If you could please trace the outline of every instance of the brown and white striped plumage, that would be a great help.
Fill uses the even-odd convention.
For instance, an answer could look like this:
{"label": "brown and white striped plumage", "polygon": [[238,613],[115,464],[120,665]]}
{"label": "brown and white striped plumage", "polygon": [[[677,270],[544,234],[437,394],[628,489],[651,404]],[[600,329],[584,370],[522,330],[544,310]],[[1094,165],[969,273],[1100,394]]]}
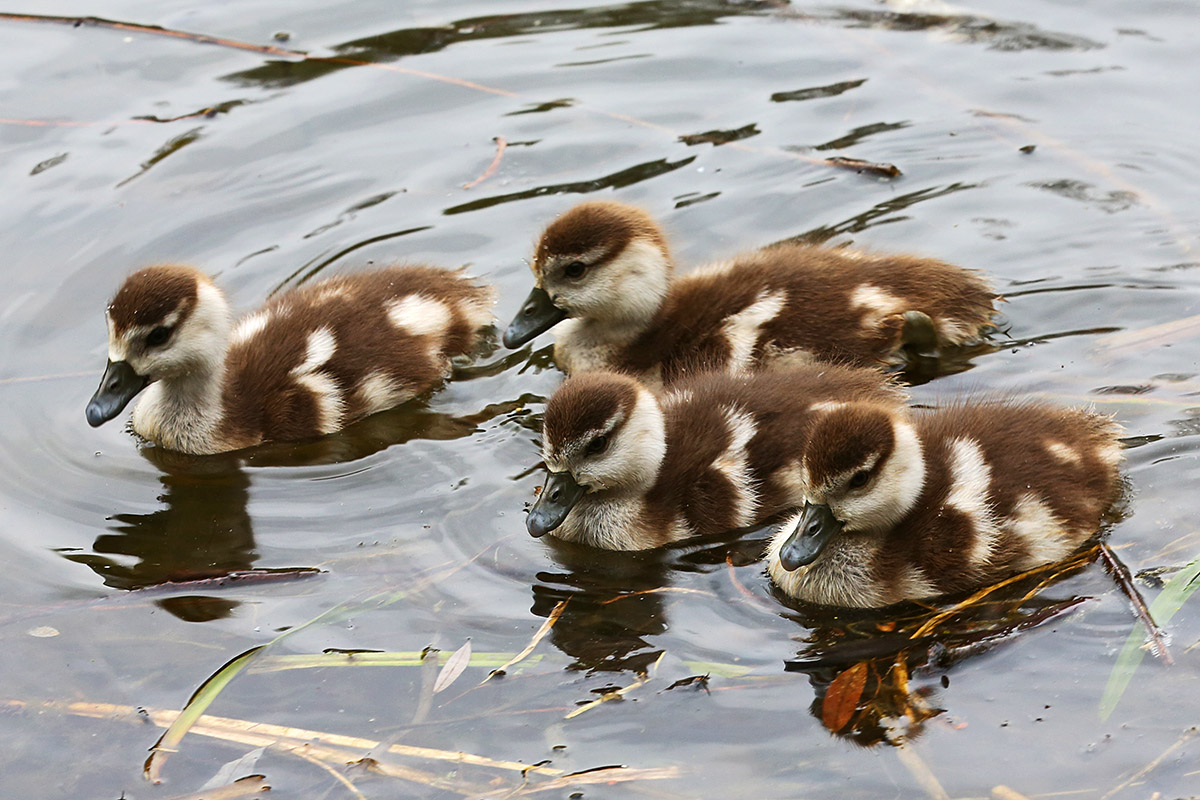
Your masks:
{"label": "brown and white striped plumage", "polygon": [[[797,503],[801,489],[796,483],[797,465],[816,406],[833,401],[860,400],[901,407],[906,393],[874,370],[830,365],[799,365],[795,370],[738,376],[711,373],[682,380],[657,397],[629,375],[596,371],[570,377],[549,401],[543,421],[543,458],[553,478],[566,474],[586,491],[552,534],[566,540],[617,550],[647,549],[693,536],[716,533],[754,524]],[[538,503],[547,502],[544,489]]]}
{"label": "brown and white striped plumage", "polygon": [[789,572],[781,562],[781,552],[803,524],[798,516],[785,522],[768,547],[768,569],[776,584],[787,594],[805,601],[838,606],[872,607],[971,589],[1015,573],[1061,560],[1097,534],[1103,515],[1119,497],[1120,427],[1109,418],[1088,411],[1030,403],[977,402],[927,412],[862,403],[832,406],[816,420],[802,461],[802,475],[809,509],[822,508],[841,526],[812,562]]}
{"label": "brown and white striped plumage", "polygon": [[[716,369],[734,373],[785,360],[789,364],[813,359],[872,367],[900,364],[905,311],[919,311],[931,318],[939,347],[977,341],[990,326],[998,297],[979,273],[929,258],[785,244],[750,252],[677,278],[665,236],[652,218],[639,208],[612,202],[585,202],[558,217],[540,237],[532,265],[536,283],[568,317],[556,326],[555,360],[566,373],[602,369],[631,373],[651,385],[668,384],[690,371]],[[580,264],[585,268],[577,278],[567,274]]]}
{"label": "brown and white striped plumage", "polygon": [[449,375],[450,359],[473,349],[479,329],[491,324],[492,291],[457,272],[422,266],[405,266],[337,276],[283,293],[234,324],[226,299],[209,277],[186,266],[152,266],[129,276],[107,308],[110,364],[123,362],[147,385],[132,414],[132,428],[146,439],[171,449],[194,453],[215,453],[268,442],[302,439],[333,432],[359,419],[428,391]]}

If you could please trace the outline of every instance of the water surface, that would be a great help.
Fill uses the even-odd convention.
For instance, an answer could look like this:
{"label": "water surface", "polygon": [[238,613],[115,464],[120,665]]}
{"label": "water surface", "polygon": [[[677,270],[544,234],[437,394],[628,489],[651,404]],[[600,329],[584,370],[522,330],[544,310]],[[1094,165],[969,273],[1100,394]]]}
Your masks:
{"label": "water surface", "polygon": [[[1004,594],[993,615],[910,651],[907,692],[899,692],[894,659],[837,645],[887,642],[889,618],[792,610],[773,594],[753,542],[717,542],[697,552],[612,555],[530,539],[522,508],[534,498],[540,409],[561,378],[542,352],[490,353],[431,399],[380,415],[328,440],[201,460],[141,450],[118,423],[90,430],[82,413],[106,359],[103,305],[127,272],[153,262],[187,261],[211,271],[241,310],[284,287],[331,272],[398,260],[467,266],[499,287],[498,317],[510,318],[531,283],[524,261],[545,222],[585,197],[637,202],[664,220],[683,268],[784,238],[920,252],[988,271],[1005,297],[1008,345],[915,390],[920,403],[992,390],[1095,405],[1127,426],[1130,501],[1109,539],[1131,571],[1184,564],[1199,551],[1200,339],[1156,326],[1200,314],[1200,207],[1195,203],[1199,19],[1188,2],[1070,4],[1033,0],[986,7],[914,2],[529,2],[191,3],[105,0],[90,7],[98,17],[307,52],[313,59],[90,25],[0,21],[0,172],[6,291],[0,305],[0,546],[1,732],[0,787],[10,797],[171,797],[194,791],[254,745],[189,734],[154,787],[141,779],[142,761],[161,731],[135,714],[95,719],[47,702],[177,710],[226,661],[335,606],[387,591],[412,590],[407,598],[288,636],[276,655],[318,654],[326,649],[453,652],[469,638],[475,653],[517,654],[562,599],[571,602],[527,664],[473,691],[488,667],[470,666],[451,688],[432,697],[431,669],[414,666],[268,670],[239,674],[208,711],[219,716],[578,771],[613,765],[677,769],[676,778],[562,788],[592,797],[938,796],[985,797],[1002,784],[1028,796],[1169,797],[1199,794],[1194,692],[1200,622],[1191,604],[1170,621],[1174,668],[1147,657],[1111,718],[1099,721],[1100,695],[1134,622],[1128,604],[1099,565],[1083,566],[1019,604],[1034,582]],[[458,783],[450,787],[349,769],[344,774],[365,797],[447,797],[518,788],[520,773],[387,756]],[[253,765],[282,797],[352,796],[323,768],[272,749]],[[875,699],[834,735],[822,709],[837,675],[869,662],[864,691]],[[164,583],[248,569],[319,568],[320,575],[280,581],[164,588]],[[895,164],[904,175],[890,180],[824,165],[835,154]],[[649,672],[647,683],[568,720],[568,712]],[[77,14],[71,3],[10,4],[9,12]],[[1134,786],[1121,785],[1173,746]]]}

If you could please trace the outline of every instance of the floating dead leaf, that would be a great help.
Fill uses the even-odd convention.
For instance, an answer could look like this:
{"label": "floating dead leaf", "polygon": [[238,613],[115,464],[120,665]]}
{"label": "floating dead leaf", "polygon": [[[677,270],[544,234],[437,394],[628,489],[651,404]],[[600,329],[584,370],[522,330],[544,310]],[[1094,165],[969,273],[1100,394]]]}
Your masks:
{"label": "floating dead leaf", "polygon": [[860,662],[842,672],[832,681],[827,690],[822,705],[822,721],[828,730],[835,733],[843,729],[850,721],[856,711],[864,689],[867,675],[868,667],[866,662]]}
{"label": "floating dead leaf", "polygon": [[449,687],[462,673],[470,663],[471,649],[469,638],[460,648],[453,653],[442,668],[432,690],[435,695]]}
{"label": "floating dead leaf", "polygon": [[244,775],[250,775],[265,751],[264,747],[259,747],[223,765],[214,776],[201,787],[200,792],[227,786],[240,780],[235,776]]}
{"label": "floating dead leaf", "polygon": [[1019,148],[1019,151],[1024,154],[1030,154],[1034,152],[1036,148],[1036,145],[1029,144],[1031,145],[1026,145]]}
{"label": "floating dead leaf", "polygon": [[864,172],[890,178],[899,177],[902,173],[899,168],[892,164],[871,162],[855,158],[838,156],[825,159],[825,163],[829,165],[854,170],[860,173]]}

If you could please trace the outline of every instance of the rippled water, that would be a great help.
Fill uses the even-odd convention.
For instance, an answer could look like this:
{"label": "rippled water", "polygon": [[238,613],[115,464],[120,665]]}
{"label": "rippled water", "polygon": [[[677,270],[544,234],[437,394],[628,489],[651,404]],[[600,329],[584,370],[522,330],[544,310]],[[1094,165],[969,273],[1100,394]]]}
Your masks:
{"label": "rippled water", "polygon": [[[429,401],[385,413],[323,441],[200,460],[140,450],[117,423],[92,431],[82,416],[105,360],[104,304],[127,271],[152,262],[187,261],[211,270],[239,308],[321,273],[400,259],[470,267],[500,288],[497,316],[508,319],[530,286],[524,260],[541,225],[579,199],[607,196],[641,204],[663,219],[685,266],[784,238],[916,251],[989,271],[1005,295],[1010,345],[916,389],[919,402],[993,389],[1099,406],[1127,426],[1131,499],[1109,540],[1132,571],[1184,563],[1199,551],[1200,420],[1200,284],[1195,43],[1200,21],[1189,2],[1061,4],[1038,0],[977,9],[937,2],[813,4],[661,0],[605,6],[566,2],[156,3],[109,0],[90,7],[104,18],[307,52],[313,59],[92,25],[0,20],[1,224],[8,286],[0,305],[0,461],[1,784],[10,797],[171,797],[193,791],[254,746],[189,734],[154,788],[139,773],[159,730],[134,714],[94,720],[46,701],[176,710],[226,661],[340,603],[407,588],[408,598],[289,636],[274,652],[455,650],[469,638],[475,653],[516,654],[563,598],[571,602],[524,667],[472,691],[488,668],[472,665],[448,691],[432,696],[429,668],[395,666],[243,672],[208,711],[215,715],[578,770],[614,765],[678,769],[675,778],[573,787],[585,796],[936,796],[985,797],[1000,783],[1027,795],[1182,797],[1200,793],[1196,740],[1172,748],[1195,725],[1198,619],[1191,603],[1170,622],[1174,668],[1147,658],[1110,720],[1100,723],[1098,701],[1134,618],[1100,566],[1084,566],[992,624],[995,637],[926,640],[913,657],[907,695],[897,693],[884,618],[816,615],[787,607],[772,592],[752,541],[653,555],[610,555],[529,539],[521,512],[538,484],[536,434],[542,403],[561,379],[544,352],[490,352]],[[520,773],[400,758],[397,762],[468,783],[457,791],[351,769],[346,774],[364,796],[451,796],[519,787]],[[351,796],[328,772],[297,756],[270,750],[254,766],[283,797]],[[869,656],[874,703],[834,736],[821,719],[833,676]],[[315,576],[233,585],[161,585],[252,568],[320,568]],[[835,154],[895,164],[904,175],[890,180],[824,165]],[[607,689],[631,686],[649,669],[648,683],[567,721],[563,716]],[[9,12],[78,14],[70,3],[12,3]]]}

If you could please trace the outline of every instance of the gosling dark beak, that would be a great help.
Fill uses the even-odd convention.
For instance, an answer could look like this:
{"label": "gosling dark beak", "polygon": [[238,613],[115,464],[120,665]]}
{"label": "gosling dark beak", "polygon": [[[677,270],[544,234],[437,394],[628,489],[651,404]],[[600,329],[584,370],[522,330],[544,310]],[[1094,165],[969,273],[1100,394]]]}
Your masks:
{"label": "gosling dark beak", "polygon": [[806,503],[794,530],[784,543],[779,552],[781,564],[786,570],[791,571],[811,563],[817,558],[832,539],[843,528],[844,523],[836,519],[830,507],[825,504],[817,505]]}
{"label": "gosling dark beak", "polygon": [[586,488],[579,485],[569,471],[550,473],[538,499],[533,506],[527,518],[527,529],[532,536],[540,537],[558,528],[564,521],[571,510],[586,493]]}
{"label": "gosling dark beak", "polygon": [[114,362],[109,360],[99,386],[86,408],[87,421],[92,427],[96,427],[120,414],[132,398],[136,395],[148,384],[148,380],[134,371],[127,361]]}
{"label": "gosling dark beak", "polygon": [[503,335],[503,343],[509,350],[519,347],[551,328],[567,316],[567,312],[555,305],[546,291],[536,286],[529,295]]}

